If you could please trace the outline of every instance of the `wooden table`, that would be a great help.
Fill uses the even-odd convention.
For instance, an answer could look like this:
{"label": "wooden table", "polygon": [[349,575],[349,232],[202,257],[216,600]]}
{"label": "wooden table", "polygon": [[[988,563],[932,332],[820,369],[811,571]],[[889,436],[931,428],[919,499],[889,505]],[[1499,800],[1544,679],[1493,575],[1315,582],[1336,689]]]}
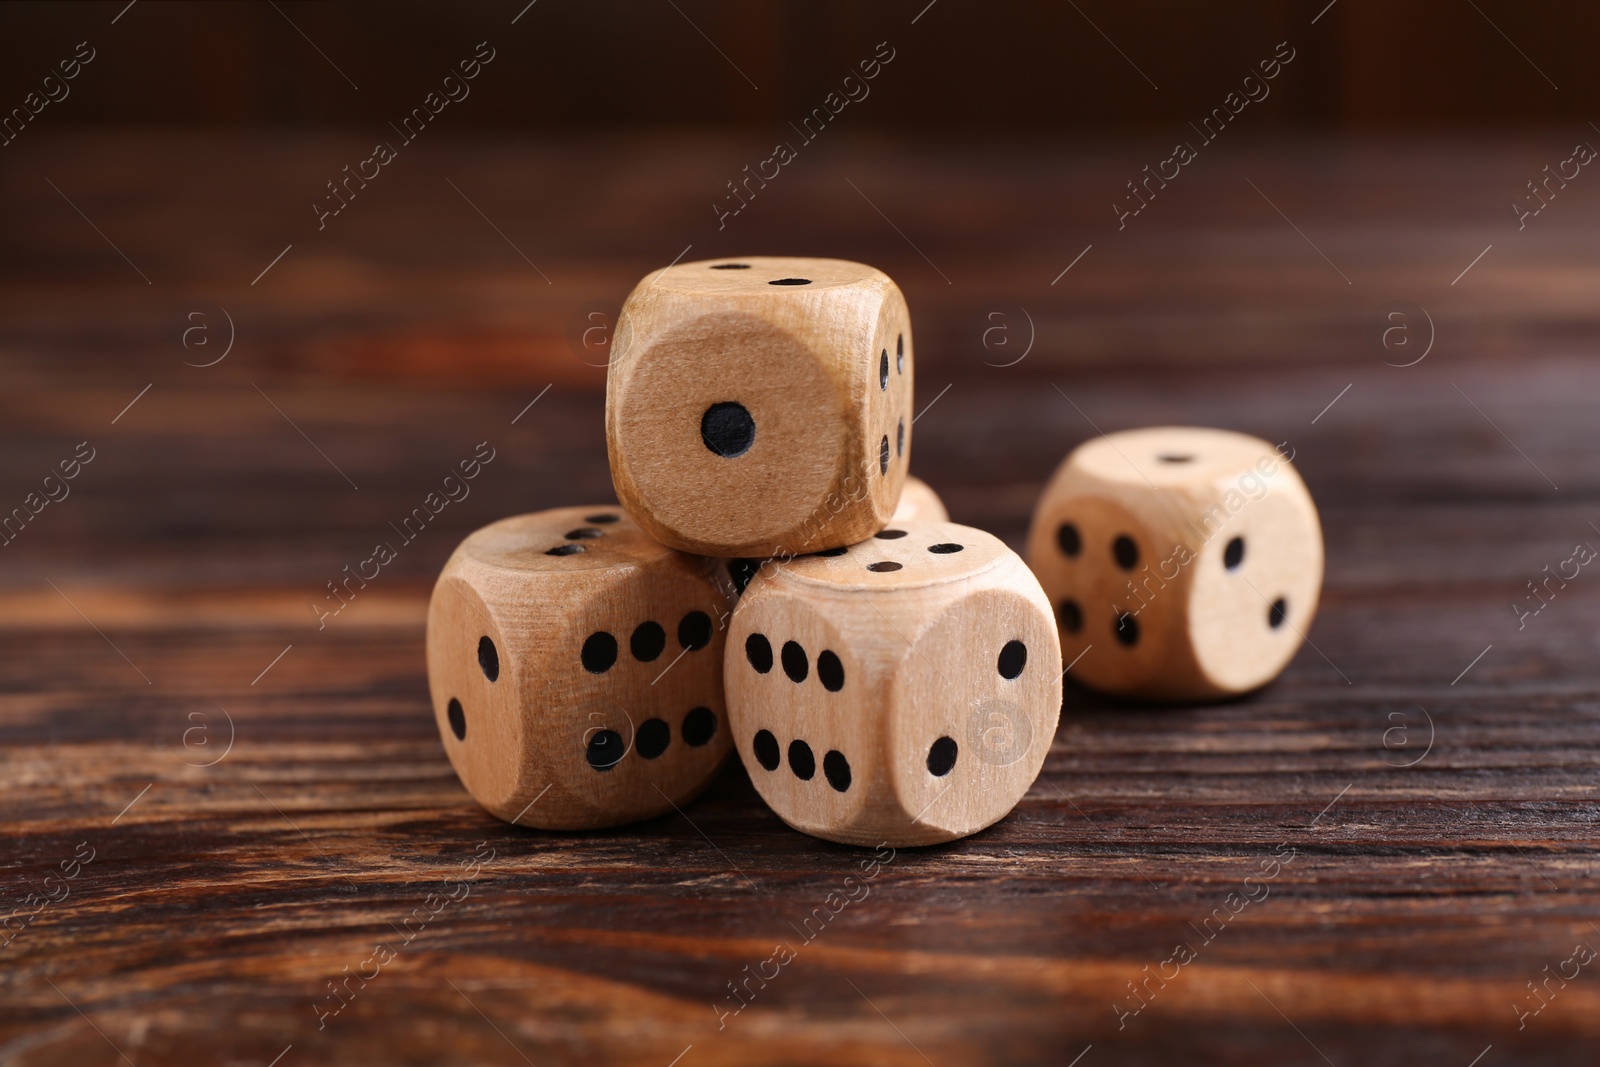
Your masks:
{"label": "wooden table", "polygon": [[[1120,231],[1111,205],[1163,140],[1047,145],[820,141],[719,231],[711,206],[765,137],[420,141],[319,231],[310,203],[367,142],[364,136],[55,135],[43,127],[8,149],[0,175],[0,506],[13,508],[84,441],[94,459],[0,551],[1,914],[15,914],[0,973],[0,1060],[8,1064],[785,1064],[1590,1063],[1600,1026],[1600,976],[1578,945],[1600,946],[1596,835],[1600,582],[1588,569],[1534,601],[1525,585],[1600,539],[1595,435],[1599,194],[1580,178],[1519,232],[1509,200],[1582,129],[1505,142],[1218,142]],[[508,828],[475,807],[445,762],[426,697],[421,630],[431,578],[467,531],[508,513],[611,498],[602,436],[603,372],[576,339],[654,265],[739,252],[837,255],[877,263],[902,282],[917,326],[921,414],[913,468],[944,494],[954,517],[1020,543],[1036,493],[1063,453],[1095,432],[1167,422],[1227,426],[1291,444],[1326,523],[1328,582],[1311,641],[1280,680],[1249,699],[1207,707],[1127,707],[1073,688],[1040,781],[1007,820],[970,840],[900,853],[810,942],[795,931],[864,856],[786,830],[734,766],[686,813],[603,834],[551,834]],[[485,473],[323,630],[309,606],[482,440],[497,451]],[[736,1014],[730,992],[783,944],[797,955]]]}

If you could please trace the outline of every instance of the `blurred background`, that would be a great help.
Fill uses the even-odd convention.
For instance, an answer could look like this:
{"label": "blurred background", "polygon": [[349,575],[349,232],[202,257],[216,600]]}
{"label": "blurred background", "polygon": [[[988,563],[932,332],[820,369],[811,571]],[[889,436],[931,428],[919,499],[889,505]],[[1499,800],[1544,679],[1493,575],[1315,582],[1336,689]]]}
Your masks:
{"label": "blurred background", "polygon": [[[807,113],[882,39],[909,49],[850,124],[854,132],[887,135],[1069,135],[1164,129],[1195,115],[1286,38],[1296,50],[1295,76],[1273,86],[1273,102],[1251,118],[1257,132],[1520,131],[1557,119],[1587,120],[1600,80],[1588,48],[1600,29],[1600,10],[1571,0],[1528,6],[1497,0],[1337,0],[1246,0],[1236,3],[962,3],[957,0],[862,4],[836,0],[752,4],[723,0],[598,4],[539,0],[509,27],[527,1],[279,3],[153,3],[118,22],[116,46],[96,61],[96,79],[74,87],[75,104],[50,117],[52,126],[117,125],[227,129],[364,128],[410,110],[423,87],[484,38],[516,45],[468,113],[450,116],[454,133],[571,134],[651,130],[772,130]],[[5,101],[19,100],[49,68],[43,57],[67,53],[101,21],[85,5],[13,1],[5,5],[8,30],[0,46]],[[1560,76],[1557,93],[1538,71]]]}

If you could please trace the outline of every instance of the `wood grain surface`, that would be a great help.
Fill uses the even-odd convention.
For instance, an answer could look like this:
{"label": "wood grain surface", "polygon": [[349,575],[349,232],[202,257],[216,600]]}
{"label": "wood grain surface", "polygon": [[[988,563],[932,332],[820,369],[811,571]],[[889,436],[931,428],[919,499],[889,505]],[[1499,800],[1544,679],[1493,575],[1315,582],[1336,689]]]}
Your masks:
{"label": "wood grain surface", "polygon": [[[419,139],[320,231],[310,205],[370,135],[60,134],[41,122],[0,159],[0,511],[29,511],[0,548],[0,917],[0,1061],[9,1064],[936,1064],[1589,1064],[1600,1029],[1600,978],[1580,947],[1600,945],[1597,840],[1600,584],[1576,547],[1600,542],[1595,428],[1599,195],[1580,177],[1520,232],[1507,201],[1588,132],[1559,128],[1512,141],[1218,141],[1120,230],[1111,206],[1163,142],[906,144],[828,134],[719,231],[711,205],[762,143],[691,135],[566,141]],[[1309,645],[1268,689],[1235,703],[1157,708],[1114,703],[1071,685],[1042,777],[1010,817],[970,840],[879,856],[788,831],[735,765],[684,810],[617,831],[551,834],[508,826],[478,809],[450,771],[428,704],[422,630],[430,583],[466,532],[515,512],[610,499],[603,422],[604,350],[584,341],[644,273],[673,260],[757,252],[850,258],[882,267],[905,291],[919,340],[915,471],[961,521],[1021,545],[1037,493],[1067,450],[1101,431],[1165,424],[1218,426],[1289,444],[1325,524],[1328,578]],[[497,457],[320,630],[315,605],[485,440]]]}

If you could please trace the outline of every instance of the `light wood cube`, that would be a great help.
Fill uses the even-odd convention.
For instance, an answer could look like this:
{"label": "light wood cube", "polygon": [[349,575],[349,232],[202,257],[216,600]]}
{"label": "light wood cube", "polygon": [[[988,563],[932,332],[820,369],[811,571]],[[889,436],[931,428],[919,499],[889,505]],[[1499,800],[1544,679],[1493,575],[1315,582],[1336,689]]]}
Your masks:
{"label": "light wood cube", "polygon": [[722,650],[730,606],[706,560],[675,552],[651,540],[615,505],[559,509],[505,519],[474,532],[454,551],[435,585],[427,621],[427,659],[431,695],[444,748],[464,786],[485,809],[508,822],[548,829],[580,829],[617,825],[661,814],[687,802],[710,781],[732,746],[723,703]]}
{"label": "light wood cube", "polygon": [[923,521],[945,522],[949,520],[948,513],[941,499],[929,485],[918,478],[907,475],[900,499],[891,519],[892,523]]}
{"label": "light wood cube", "polygon": [[943,521],[893,524],[863,543],[764,567],[753,577],[735,611],[725,653],[728,708],[736,745],[756,789],[780,818],[796,829],[828,840],[859,845],[923,846],[975,833],[1007,815],[1035,781],[1054,737],[1061,705],[1061,652],[1047,599],[1022,559],[989,533]]}
{"label": "light wood cube", "polygon": [[861,541],[886,525],[900,497],[910,453],[913,368],[911,329],[904,297],[889,276],[864,264],[829,259],[744,257],[678,264],[653,273],[641,281],[625,302],[614,337],[607,384],[606,425],[612,477],[619,500],[647,533],[668,546],[700,554],[730,557],[789,556]]}
{"label": "light wood cube", "polygon": [[1300,646],[1317,609],[1324,561],[1320,521],[1307,488],[1286,457],[1263,439],[1214,429],[1162,427],[1116,433],[1092,439],[1068,454],[1041,496],[1031,525],[1028,559],[1056,609],[1064,655],[1074,678],[1106,693],[1161,700],[1205,700],[1241,694],[1266,684],[1283,670]]}

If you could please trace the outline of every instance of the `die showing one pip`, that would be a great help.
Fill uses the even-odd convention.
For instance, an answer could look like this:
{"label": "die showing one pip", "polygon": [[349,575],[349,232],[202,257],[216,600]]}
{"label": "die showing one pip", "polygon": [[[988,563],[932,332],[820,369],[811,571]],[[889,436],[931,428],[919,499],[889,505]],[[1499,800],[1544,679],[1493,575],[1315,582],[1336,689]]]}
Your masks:
{"label": "die showing one pip", "polygon": [[1164,427],[1113,433],[1084,443],[1065,458],[1037,503],[1029,538],[1029,562],[1056,608],[1064,656],[1075,678],[1106,693],[1164,700],[1214,699],[1243,693],[1269,682],[1287,665],[1302,641],[1317,608],[1323,570],[1323,544],[1318,516],[1308,490],[1285,456],[1264,440],[1222,430]]}
{"label": "die showing one pip", "polygon": [[908,475],[899,501],[890,521],[896,523],[918,521],[948,521],[948,513],[942,501],[930,486],[918,478]]}
{"label": "die showing one pip", "polygon": [[427,658],[431,695],[444,747],[463,785],[484,808],[505,821],[547,829],[581,829],[617,825],[657,815],[689,800],[708,783],[732,746],[723,706],[722,652],[728,601],[714,580],[709,562],[672,551],[650,540],[615,505],[559,509],[501,520],[471,534],[450,557],[433,591],[427,621]]}
{"label": "die showing one pip", "polygon": [[900,497],[911,447],[912,341],[906,302],[893,280],[873,267],[841,260],[770,257],[747,257],[673,265],[644,278],[625,301],[614,336],[607,385],[606,422],[611,474],[620,501],[646,532],[670,547],[712,556],[789,556],[862,541],[887,524]]}
{"label": "die showing one pip", "polygon": [[1055,734],[1062,699],[1060,648],[1047,599],[1021,558],[988,533],[943,521],[894,524],[866,542],[781,563],[769,560],[751,580],[732,618],[725,655],[729,718],[737,749],[762,799],[790,826],[814,836],[848,844],[907,846],[949,841],[979,831],[1006,816],[1036,779]]}

